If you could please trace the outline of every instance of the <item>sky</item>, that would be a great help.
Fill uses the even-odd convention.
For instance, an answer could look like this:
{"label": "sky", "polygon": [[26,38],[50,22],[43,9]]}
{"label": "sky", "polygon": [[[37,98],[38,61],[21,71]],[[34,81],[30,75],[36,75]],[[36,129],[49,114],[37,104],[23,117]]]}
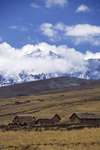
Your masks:
{"label": "sky", "polygon": [[[20,56],[27,51],[30,51],[37,48],[43,49],[43,51],[48,51],[47,49],[51,50],[55,47],[56,51],[64,56],[68,53],[67,58],[66,56],[67,61],[71,60],[72,64],[71,65],[75,64],[76,60],[80,57],[82,61],[83,58],[87,59],[90,58],[100,58],[100,4],[100,0],[0,0],[0,72],[3,68],[5,69],[9,68],[12,69],[11,65],[12,67],[17,61],[18,67],[21,67],[20,64],[22,64],[22,67],[26,65],[25,63],[26,59],[20,60]],[[37,60],[36,64],[42,61]],[[32,61],[29,61],[28,68]],[[60,62],[56,65],[59,66]],[[46,61],[42,64],[44,64],[48,61]],[[38,66],[41,65],[41,63],[39,63]],[[7,64],[8,60],[10,62]],[[50,60],[49,64],[52,62]],[[62,63],[62,67],[63,65],[65,63]],[[61,48],[59,51],[59,47]],[[72,60],[75,59],[75,61]],[[24,53],[23,51],[24,48]],[[16,55],[16,60],[15,58]],[[66,67],[66,62],[65,65]]]}
{"label": "sky", "polygon": [[21,48],[25,45],[28,44],[32,44],[34,45],[43,42],[45,42],[51,45],[66,45],[69,47],[74,48],[78,51],[83,52],[81,53],[86,53],[86,51],[99,52],[100,48],[100,0],[46,0],[0,0],[0,43],[6,42],[10,45],[15,48]]}

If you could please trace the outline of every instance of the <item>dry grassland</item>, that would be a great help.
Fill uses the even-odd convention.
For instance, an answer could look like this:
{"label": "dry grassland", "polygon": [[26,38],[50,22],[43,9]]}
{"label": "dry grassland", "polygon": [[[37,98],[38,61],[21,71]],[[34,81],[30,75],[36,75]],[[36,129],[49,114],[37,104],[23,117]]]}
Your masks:
{"label": "dry grassland", "polygon": [[[30,114],[33,116],[38,116],[42,114],[53,114],[57,113],[61,118],[61,122],[67,122],[71,114],[75,112],[88,112],[99,113],[100,115],[100,88],[96,88],[98,89],[94,89],[75,91],[67,92],[55,94],[36,95],[18,97],[6,98],[1,98],[0,101],[0,124],[7,124],[11,122],[12,122],[12,120],[17,114],[21,114],[26,113]],[[19,101],[20,103],[18,105],[14,102]],[[28,103],[24,103],[28,100],[29,101]],[[39,100],[39,99],[43,99],[44,101]]]}
{"label": "dry grassland", "polygon": [[49,131],[51,130],[45,131],[44,130],[40,132],[38,131],[18,131],[16,132],[12,131],[6,132],[0,131],[0,149],[3,150],[100,150],[100,128],[92,128],[90,129],[86,128],[81,130],[77,130],[67,131],[68,130],[63,131],[59,130],[55,131]]}
{"label": "dry grassland", "polygon": [[[51,114],[56,113],[62,118],[61,122],[64,123],[68,122],[69,120],[70,115],[75,112],[86,112],[99,113],[100,115],[100,88],[96,88],[98,89],[94,89],[75,91],[67,92],[54,94],[36,95],[18,97],[8,98],[1,98],[0,101],[0,124],[6,124],[11,123],[13,118],[18,114],[27,113],[32,115],[33,116],[38,116],[42,114]],[[0,130],[0,149],[3,150],[100,150],[100,128],[90,128],[92,129],[84,128],[86,129],[77,130],[73,130],[69,131],[65,129],[54,130],[54,131],[49,130],[45,131],[43,128],[42,131],[23,131],[25,130],[17,131],[6,131]],[[17,101],[21,103],[17,105],[15,102]],[[29,102],[25,103],[28,99]],[[42,99],[43,101],[40,100]]]}

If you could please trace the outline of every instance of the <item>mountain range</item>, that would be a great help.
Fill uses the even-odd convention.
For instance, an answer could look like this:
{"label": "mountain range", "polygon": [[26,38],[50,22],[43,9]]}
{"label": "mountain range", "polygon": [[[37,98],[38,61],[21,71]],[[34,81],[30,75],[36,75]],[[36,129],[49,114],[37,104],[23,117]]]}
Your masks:
{"label": "mountain range", "polygon": [[[86,79],[96,79],[96,80],[100,79],[100,59],[83,59],[82,61],[78,61],[78,65],[83,66],[84,69],[81,68],[79,71],[79,69],[75,69],[74,66],[71,66],[71,69],[67,71],[67,68],[66,71],[58,70],[53,70],[52,72],[52,69],[47,72],[42,71],[42,67],[41,70],[41,72],[37,73],[34,70],[31,65],[31,70],[30,68],[26,70],[22,69],[21,71],[17,72],[9,72],[9,70],[1,70],[0,73],[0,86],[5,86],[10,85],[27,82],[39,80],[42,80],[52,78],[60,77],[65,76],[77,78]],[[50,50],[51,51],[43,52],[43,51],[39,49],[34,49],[36,50],[27,51],[23,54],[22,58],[27,58],[28,60],[31,59],[34,63],[34,60],[44,60],[46,59],[48,63],[48,60],[51,60],[53,62],[54,60],[59,61],[67,59],[67,58],[60,54]],[[61,67],[60,68],[64,66],[57,66],[59,67],[57,68]],[[66,68],[70,67],[66,65]],[[68,61],[70,61],[69,59]],[[77,67],[77,64],[76,65]],[[38,69],[38,66],[37,67]]]}

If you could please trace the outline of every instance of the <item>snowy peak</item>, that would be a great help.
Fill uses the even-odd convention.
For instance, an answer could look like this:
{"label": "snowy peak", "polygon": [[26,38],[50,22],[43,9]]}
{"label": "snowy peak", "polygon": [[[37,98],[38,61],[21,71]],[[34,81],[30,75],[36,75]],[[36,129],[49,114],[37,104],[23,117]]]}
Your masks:
{"label": "snowy peak", "polygon": [[35,58],[42,57],[43,53],[40,49],[35,49],[37,50],[34,50],[30,53],[24,55],[27,57]]}
{"label": "snowy peak", "polygon": [[[25,58],[28,60],[32,59],[33,64],[30,63],[29,65],[30,65],[29,69],[22,69],[18,72],[14,71],[9,73],[10,72],[6,70],[4,71],[0,71],[0,86],[10,85],[15,84],[27,82],[38,80],[43,80],[51,78],[66,76],[78,78],[87,79],[100,79],[100,59],[91,59],[85,60],[83,59],[81,63],[78,59],[77,63],[75,62],[77,64],[75,67],[74,61],[70,60],[67,60],[67,58],[60,54],[50,50],[46,51],[45,51],[38,49],[34,49],[30,51],[26,51],[23,56]],[[53,61],[52,65],[50,64],[52,63],[48,64],[52,66],[48,66],[48,68],[45,69],[45,60],[43,65],[42,63],[41,65],[41,61],[46,59],[46,62],[48,63],[47,59],[48,60],[52,60],[51,62]],[[40,62],[41,66],[37,66],[36,61],[38,64],[38,59]],[[47,72],[43,71],[43,69],[46,70],[48,70],[49,67],[50,67],[51,67],[51,72],[50,69]],[[39,69],[41,69],[41,71],[40,73],[36,73],[35,69],[38,72]],[[55,66],[55,65],[55,61],[56,59],[56,63],[59,63]],[[52,67],[55,67],[55,68],[52,72]],[[61,63],[63,62],[64,66]],[[35,66],[33,67],[32,65],[33,65]],[[57,68],[58,66],[58,69],[56,69]],[[76,70],[75,68],[76,66]],[[64,67],[64,70],[63,68]]]}
{"label": "snowy peak", "polygon": [[88,69],[92,70],[96,70],[100,71],[100,59],[88,59]]}
{"label": "snowy peak", "polygon": [[48,56],[49,56],[53,58],[64,58],[59,54],[57,54],[51,51],[48,52]]}
{"label": "snowy peak", "polygon": [[34,50],[30,53],[27,52],[26,54],[25,52],[25,56],[29,58],[29,57],[32,58],[36,58],[34,59],[39,58],[45,58],[50,57],[52,59],[62,58],[62,56],[61,55],[54,52],[50,51],[45,52],[39,49],[35,49],[37,50]]}
{"label": "snowy peak", "polygon": [[88,59],[87,61],[88,63],[86,72],[84,76],[85,79],[100,79],[100,59]]}

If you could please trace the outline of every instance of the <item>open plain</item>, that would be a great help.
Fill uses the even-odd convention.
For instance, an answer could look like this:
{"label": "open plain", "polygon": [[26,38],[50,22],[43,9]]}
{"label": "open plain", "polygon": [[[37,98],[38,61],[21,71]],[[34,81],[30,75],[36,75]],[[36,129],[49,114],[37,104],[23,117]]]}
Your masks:
{"label": "open plain", "polygon": [[[67,123],[70,121],[69,118],[74,112],[83,112],[96,113],[100,114],[100,85],[99,81],[92,81],[92,83],[84,84],[83,83],[78,86],[74,86],[59,88],[51,89],[47,91],[44,90],[44,92],[31,94],[26,96],[18,96],[12,97],[14,96],[2,97],[0,99],[0,125],[5,124],[11,123],[14,117],[19,114],[29,114],[33,116],[39,116],[42,114],[58,114],[61,118],[61,122],[59,123]],[[6,131],[2,129],[0,131],[0,149],[9,150],[63,150],[95,150],[93,149],[99,150],[100,148],[100,128],[87,128],[75,130],[67,130],[66,128],[62,128],[58,129],[55,127],[56,128],[46,130],[45,128],[41,128],[40,130],[24,130]],[[10,88],[8,87],[2,87],[5,88]],[[8,91],[4,91],[5,93]]]}

